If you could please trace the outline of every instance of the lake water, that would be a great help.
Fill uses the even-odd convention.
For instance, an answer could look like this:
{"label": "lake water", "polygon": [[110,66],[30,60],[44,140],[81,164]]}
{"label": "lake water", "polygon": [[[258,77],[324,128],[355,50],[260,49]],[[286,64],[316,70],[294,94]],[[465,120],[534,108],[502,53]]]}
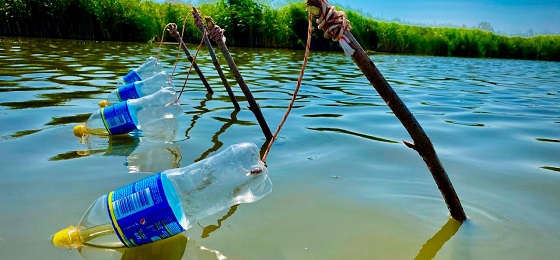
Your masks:
{"label": "lake water", "polygon": [[[92,137],[84,143],[72,135],[75,123],[83,122],[115,85],[116,79],[158,52],[155,44],[0,38],[0,259],[129,259],[133,258],[238,259],[405,259],[435,256],[439,259],[558,259],[560,238],[560,63],[553,62],[377,55],[372,58],[429,135],[470,219],[461,226],[449,221],[447,209],[426,166],[416,153],[401,143],[410,137],[355,65],[341,53],[312,52],[300,94],[295,107],[267,161],[274,192],[254,204],[244,204],[203,220],[183,235],[151,246],[130,250],[87,248],[70,251],[53,247],[48,238],[57,230],[77,222],[89,204],[100,195],[146,176],[143,172],[155,172],[192,163],[232,144],[246,141],[262,145],[264,138],[237,85],[226,70],[243,109],[235,113],[206,51],[200,52],[199,63],[216,93],[209,97],[194,72],[181,100],[184,117],[180,118],[178,141],[166,144],[135,138],[110,138]],[[232,53],[271,127],[275,129],[290,99],[304,51],[232,48]],[[164,45],[161,57],[167,70],[171,70],[176,51],[174,45]],[[182,84],[187,65],[182,58],[175,81],[177,88]]]}

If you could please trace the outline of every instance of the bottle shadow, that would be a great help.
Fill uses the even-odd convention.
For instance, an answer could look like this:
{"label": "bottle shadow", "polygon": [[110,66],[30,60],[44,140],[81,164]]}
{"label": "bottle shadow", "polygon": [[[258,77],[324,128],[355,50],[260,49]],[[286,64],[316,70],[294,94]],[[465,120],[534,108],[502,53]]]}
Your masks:
{"label": "bottle shadow", "polygon": [[452,238],[456,233],[459,229],[461,227],[462,223],[450,217],[447,222],[441,227],[439,231],[435,234],[428,240],[427,240],[419,251],[414,259],[419,260],[424,260],[433,259],[446,242]]}

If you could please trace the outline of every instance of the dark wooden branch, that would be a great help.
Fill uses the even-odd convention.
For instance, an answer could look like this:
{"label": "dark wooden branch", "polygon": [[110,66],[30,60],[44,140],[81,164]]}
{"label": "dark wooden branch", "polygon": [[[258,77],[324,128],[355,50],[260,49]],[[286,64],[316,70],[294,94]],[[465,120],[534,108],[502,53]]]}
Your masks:
{"label": "dark wooden branch", "polygon": [[195,23],[204,36],[204,41],[207,48],[212,59],[215,68],[218,73],[231,101],[233,104],[236,110],[241,109],[232,90],[226,78],[215,54],[214,50],[210,41],[206,33],[206,27],[202,24],[201,19],[202,19],[198,10],[194,7],[192,7],[193,11],[193,16],[195,16],[195,20],[199,19],[200,23]]}
{"label": "dark wooden branch", "polygon": [[213,91],[202,72],[198,66],[196,62],[193,63],[193,57],[192,57],[185,44],[180,36],[179,32],[177,30],[177,26],[176,25],[170,27],[169,31],[171,35],[172,36],[176,39],[178,43],[180,43],[181,47],[186,55],[188,59],[193,65],[194,68],[203,84],[206,88],[208,93],[213,94]]}
{"label": "dark wooden branch", "polygon": [[416,149],[415,145],[407,141],[404,141],[403,139],[403,143],[408,147],[414,150],[416,150]]}
{"label": "dark wooden branch", "polygon": [[[431,141],[413,115],[402,101],[383,76],[350,31],[345,31],[344,35],[348,41],[349,45],[355,50],[351,57],[395,115],[401,122],[412,138],[414,143],[413,146],[426,163],[446,203],[452,217],[461,222],[466,220],[466,215],[455,190],[436,153]],[[307,0],[307,6],[314,16],[320,16],[322,11],[322,4],[328,4],[326,1],[316,0]]]}
{"label": "dark wooden branch", "polygon": [[[258,104],[252,94],[252,93],[241,75],[226,45],[224,41],[221,37],[217,37],[220,39],[212,39],[217,43],[223,54],[225,58],[228,63],[230,70],[234,75],[249,104],[249,109],[252,111],[256,118],[266,139],[269,140],[273,137],[270,129],[264,117]],[[209,30],[215,26],[215,23],[212,18],[206,16],[206,26]]]}

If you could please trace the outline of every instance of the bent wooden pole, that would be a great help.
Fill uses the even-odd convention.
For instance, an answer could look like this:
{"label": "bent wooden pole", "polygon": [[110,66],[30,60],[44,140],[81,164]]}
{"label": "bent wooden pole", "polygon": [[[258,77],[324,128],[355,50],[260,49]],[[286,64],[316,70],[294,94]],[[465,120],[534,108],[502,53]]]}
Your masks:
{"label": "bent wooden pole", "polygon": [[216,25],[213,19],[209,17],[205,17],[206,23],[206,27],[208,30],[209,37],[215,42],[217,43],[227,61],[231,71],[234,75],[249,104],[249,108],[255,116],[261,128],[261,129],[267,140],[269,140],[273,137],[270,129],[261,111],[259,106],[253,96],[251,92],[240,73],[225,43],[225,38],[223,35],[223,29]]}
{"label": "bent wooden pole", "polygon": [[192,7],[192,12],[195,22],[195,24],[202,33],[204,37],[204,41],[207,48],[212,59],[215,68],[218,73],[231,101],[233,104],[236,110],[241,109],[232,90],[228,82],[218,61],[211,43],[206,33],[206,29],[202,22],[202,18],[199,11],[194,7]]}
{"label": "bent wooden pole", "polygon": [[395,115],[401,122],[413,140],[413,144],[408,142],[404,142],[408,147],[413,149],[418,152],[427,165],[446,203],[452,217],[461,222],[466,220],[466,216],[456,192],[447,174],[442,165],[430,140],[416,119],[389,84],[380,72],[350,31],[350,26],[343,12],[334,10],[334,7],[330,6],[327,0],[307,0],[308,9],[314,16],[318,17],[318,28],[325,31],[325,36],[339,42],[347,55],[351,57]]}
{"label": "bent wooden pole", "polygon": [[208,83],[206,79],[196,62],[193,62],[193,57],[191,55],[177,30],[177,25],[175,24],[171,24],[168,30],[171,35],[172,36],[176,39],[178,43],[180,43],[181,47],[186,55],[188,59],[191,63],[193,63],[193,66],[203,84],[206,88],[208,93],[213,94],[213,91],[211,87]]}

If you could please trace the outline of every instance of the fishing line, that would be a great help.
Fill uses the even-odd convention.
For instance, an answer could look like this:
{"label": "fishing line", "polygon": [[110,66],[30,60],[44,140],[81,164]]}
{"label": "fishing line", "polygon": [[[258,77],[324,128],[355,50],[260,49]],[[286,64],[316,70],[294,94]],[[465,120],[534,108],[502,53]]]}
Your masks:
{"label": "fishing line", "polygon": [[[156,57],[158,61],[159,60],[161,53],[161,47],[163,43],[165,32],[165,30],[169,27],[177,29],[176,28],[176,24],[172,23],[169,23],[163,28],[162,33],[158,47],[158,52]],[[183,41],[179,41],[178,46],[177,52],[174,63],[173,70],[169,78],[169,85],[171,85],[178,62],[180,53],[180,50],[182,46]],[[180,37],[181,37],[182,40],[182,34]],[[186,17],[185,20],[186,22]],[[183,30],[184,32],[184,27]]]}
{"label": "fishing line", "polygon": [[185,80],[181,90],[177,98],[176,102],[178,102],[181,96],[184,91],[184,87],[185,88],[194,64],[195,64],[197,56],[203,43],[205,35],[205,33],[203,33],[202,38],[198,46],[195,54],[192,61]]}
{"label": "fishing line", "polygon": [[308,59],[309,54],[313,28],[312,23],[312,14],[308,11],[308,24],[307,39],[304,57],[302,66],[300,72],[296,87],[294,91],[289,105],[281,121],[273,135],[262,157],[261,161],[266,163],[266,159],[269,153],[271,148],[275,141],[281,129],[288,117],[292,109],[303,78]]}

